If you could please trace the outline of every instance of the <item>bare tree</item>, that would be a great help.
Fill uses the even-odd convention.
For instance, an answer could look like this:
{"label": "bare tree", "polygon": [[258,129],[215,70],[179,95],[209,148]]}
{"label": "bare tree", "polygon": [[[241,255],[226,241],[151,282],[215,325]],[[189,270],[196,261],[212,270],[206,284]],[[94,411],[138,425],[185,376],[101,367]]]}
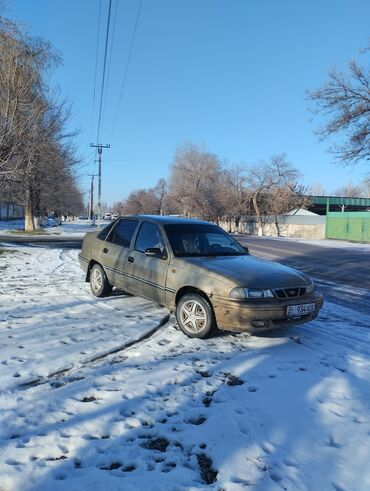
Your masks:
{"label": "bare tree", "polygon": [[[269,162],[262,162],[258,165],[251,168],[249,174],[249,182],[252,193],[252,200],[254,209],[257,217],[258,229],[258,234],[262,236],[263,230],[263,218],[271,213],[268,196],[274,191],[281,189],[294,189],[296,185],[299,176],[299,172],[287,161],[285,155],[281,154],[271,158]],[[287,204],[285,199],[281,202],[285,204],[281,209],[282,211]],[[275,196],[280,200],[279,195]],[[289,211],[287,208],[285,211]]]}
{"label": "bare tree", "polygon": [[370,179],[366,177],[363,181],[356,184],[351,182],[346,185],[339,188],[334,191],[334,196],[347,197],[362,198],[366,198],[370,196]]}
{"label": "bare tree", "polygon": [[166,213],[166,208],[168,192],[168,186],[167,182],[164,178],[160,178],[153,190],[153,191],[158,201],[158,214],[162,215]]}
{"label": "bare tree", "polygon": [[226,218],[231,221],[233,220],[237,228],[238,227],[242,216],[247,214],[251,214],[251,205],[252,193],[250,189],[248,189],[248,171],[246,167],[240,165],[236,165],[225,171],[225,197],[227,201],[226,212]]}
{"label": "bare tree", "polygon": [[[336,156],[339,162],[345,165],[352,165],[363,159],[369,159],[370,155],[370,69],[361,66],[353,60],[350,64],[348,76],[334,70],[329,73],[329,78],[326,84],[309,94],[310,99],[316,103],[317,112],[323,112],[330,120],[317,132],[323,139],[333,135],[341,136],[345,143],[336,145],[330,149]],[[369,52],[370,47],[365,51]]]}
{"label": "bare tree", "polygon": [[322,184],[317,182],[310,187],[310,191],[309,191],[312,196],[326,196],[327,194],[326,190],[325,189]]}
{"label": "bare tree", "polygon": [[293,181],[291,183],[287,183],[281,186],[274,186],[265,197],[263,205],[264,205],[264,215],[274,217],[274,221],[278,236],[280,236],[279,216],[284,214],[290,211],[302,208],[306,208],[311,204],[311,200],[307,192],[307,188]]}
{"label": "bare tree", "polygon": [[145,189],[140,189],[132,191],[127,198],[113,204],[113,210],[121,215],[128,214],[157,214],[161,215],[166,214],[177,213],[178,209],[169,194],[167,181],[165,179],[161,178],[153,188]]}
{"label": "bare tree", "polygon": [[160,214],[161,208],[161,202],[156,193],[153,187],[150,189],[141,189],[131,192],[128,197],[123,204],[123,212],[129,214]]}
{"label": "bare tree", "polygon": [[166,181],[162,178],[154,188],[137,190],[130,193],[127,199],[114,204],[114,209],[122,214],[145,214],[178,213],[188,216],[201,218],[217,222],[221,219],[235,220],[237,227],[242,215],[256,213],[261,234],[263,221],[266,216],[277,215],[308,204],[307,190],[298,184],[299,172],[286,160],[285,155],[279,155],[271,158],[269,162],[263,162],[249,169],[240,165],[226,169],[217,156],[192,143],[188,143],[179,147],[174,157],[168,189]]}
{"label": "bare tree", "polygon": [[369,198],[370,198],[370,174],[369,174],[364,178],[363,183],[364,193],[364,197]]}
{"label": "bare tree", "polygon": [[[23,202],[25,207],[25,229],[31,231],[35,229],[34,217],[45,207],[46,203],[42,203],[42,198],[47,195],[46,187],[53,188],[55,194],[58,189],[59,197],[63,196],[64,176],[70,184],[74,178],[71,170],[76,161],[72,156],[72,148],[69,142],[71,135],[67,135],[64,131],[69,114],[69,110],[65,103],[58,103],[45,82],[48,71],[59,62],[59,58],[53,51],[49,43],[39,38],[29,36],[14,23],[0,17],[0,185],[19,202]],[[79,193],[74,182],[73,189]]]}
{"label": "bare tree", "polygon": [[35,204],[37,214],[44,215],[51,212],[55,215],[74,216],[84,213],[83,195],[76,184],[77,178],[73,169],[75,162],[73,155],[66,148],[62,149],[58,145],[54,152],[50,153],[47,164],[41,167],[42,171],[42,176],[38,183]]}
{"label": "bare tree", "polygon": [[352,184],[351,182],[346,185],[336,189],[334,192],[334,196],[347,197],[361,197],[363,192],[363,187],[359,184]]}
{"label": "bare tree", "polygon": [[223,193],[225,182],[222,165],[217,156],[208,152],[198,145],[187,143],[179,147],[177,151],[171,168],[170,187],[170,195],[177,200],[181,208],[181,213],[187,216],[194,216],[205,219],[217,221],[225,212],[225,202]]}

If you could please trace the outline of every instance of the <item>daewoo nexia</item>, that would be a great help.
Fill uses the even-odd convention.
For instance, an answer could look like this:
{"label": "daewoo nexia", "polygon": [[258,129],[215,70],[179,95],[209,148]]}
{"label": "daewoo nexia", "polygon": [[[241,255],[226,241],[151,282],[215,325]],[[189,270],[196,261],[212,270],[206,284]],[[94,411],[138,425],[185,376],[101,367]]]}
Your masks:
{"label": "daewoo nexia", "polygon": [[313,281],[303,273],[277,263],[254,257],[235,239],[216,225],[200,220],[173,217],[144,215],[120,217],[98,233],[86,233],[79,259],[93,293],[97,297],[108,295],[115,286],[131,294],[141,296],[159,303],[176,313],[178,323],[183,332],[191,337],[205,338],[213,328],[229,331],[259,332],[310,321],[316,317],[323,303],[323,296],[316,291]]}

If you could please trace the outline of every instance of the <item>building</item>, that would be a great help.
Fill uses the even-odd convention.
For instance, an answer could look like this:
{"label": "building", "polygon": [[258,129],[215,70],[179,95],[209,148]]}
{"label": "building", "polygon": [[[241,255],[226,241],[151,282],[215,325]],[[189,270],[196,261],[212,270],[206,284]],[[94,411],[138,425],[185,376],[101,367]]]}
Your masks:
{"label": "building", "polygon": [[16,219],[20,219],[24,218],[25,214],[24,213],[24,206],[22,205],[17,204],[9,202],[1,202],[0,200],[0,221],[4,221],[3,220],[7,221]]}

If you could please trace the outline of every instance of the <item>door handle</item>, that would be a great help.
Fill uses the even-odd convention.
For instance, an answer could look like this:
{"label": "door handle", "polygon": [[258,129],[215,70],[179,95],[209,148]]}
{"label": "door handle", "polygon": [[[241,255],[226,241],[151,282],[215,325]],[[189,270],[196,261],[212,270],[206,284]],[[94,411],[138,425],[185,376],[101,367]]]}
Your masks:
{"label": "door handle", "polygon": [[130,256],[128,258],[128,262],[133,263],[134,263],[134,257]]}
{"label": "door handle", "polygon": [[108,249],[106,248],[104,248],[103,251],[103,253],[108,253]]}

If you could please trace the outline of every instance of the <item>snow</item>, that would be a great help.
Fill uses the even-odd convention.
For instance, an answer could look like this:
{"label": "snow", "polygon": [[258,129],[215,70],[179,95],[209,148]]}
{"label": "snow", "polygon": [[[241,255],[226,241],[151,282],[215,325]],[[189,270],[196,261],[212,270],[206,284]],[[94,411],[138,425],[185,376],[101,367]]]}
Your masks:
{"label": "snow", "polygon": [[24,221],[23,219],[21,220],[14,220],[4,221],[0,220],[0,229],[1,233],[6,233],[12,230],[20,230],[24,229]]}
{"label": "snow", "polygon": [[[166,323],[168,311],[153,303],[118,291],[104,299],[96,299],[91,294],[78,264],[77,251],[16,246],[8,253],[0,255],[0,491],[161,490],[314,490],[349,490],[364,491],[370,489],[370,313],[326,302],[318,319],[308,324],[259,336],[221,333],[207,340],[189,339],[176,329],[172,319]],[[361,303],[361,292],[356,288],[356,293]]]}
{"label": "snow", "polygon": [[[75,219],[77,220],[62,222],[60,226],[40,228],[37,235],[45,235],[66,236],[78,238],[84,236],[86,232],[94,231],[98,231],[97,224],[93,225],[91,221],[87,220],[83,220]],[[0,230],[1,234],[8,234],[17,231],[17,236],[25,236],[30,235],[25,232],[21,233],[22,229],[24,232],[24,220],[16,220],[12,221],[0,221]],[[112,222],[104,220],[101,220],[101,228]]]}
{"label": "snow", "polygon": [[3,278],[0,287],[1,302],[0,307],[0,339],[4,361],[1,374],[2,390],[9,390],[64,370],[74,368],[141,336],[155,327],[167,313],[164,309],[137,297],[130,297],[120,293],[103,300],[93,298],[84,279],[84,274],[79,267],[77,256],[78,251],[71,251],[35,249],[25,247],[19,252],[5,255],[5,265],[1,266]]}

